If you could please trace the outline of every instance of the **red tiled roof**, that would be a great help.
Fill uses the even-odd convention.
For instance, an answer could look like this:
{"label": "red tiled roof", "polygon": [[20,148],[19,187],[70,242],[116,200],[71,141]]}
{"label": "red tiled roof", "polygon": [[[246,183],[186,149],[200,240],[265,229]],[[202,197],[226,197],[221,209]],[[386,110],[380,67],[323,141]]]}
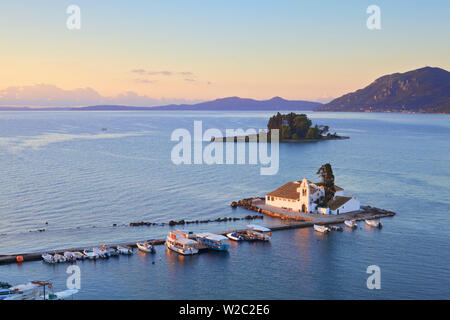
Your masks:
{"label": "red tiled roof", "polygon": [[352,199],[351,197],[337,196],[336,195],[335,199],[331,200],[328,202],[328,206],[331,210],[335,210],[339,208],[347,202]]}
{"label": "red tiled roof", "polygon": [[267,196],[279,197],[282,198],[298,200],[300,197],[300,193],[296,191],[298,190],[296,189],[300,187],[300,183],[296,182],[289,182],[275,190],[267,194]]}

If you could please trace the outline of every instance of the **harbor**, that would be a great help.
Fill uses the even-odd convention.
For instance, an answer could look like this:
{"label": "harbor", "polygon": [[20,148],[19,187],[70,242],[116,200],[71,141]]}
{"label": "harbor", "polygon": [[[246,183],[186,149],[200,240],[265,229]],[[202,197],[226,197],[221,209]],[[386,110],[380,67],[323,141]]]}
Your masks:
{"label": "harbor", "polygon": [[[245,209],[255,211],[262,214],[286,220],[292,220],[292,222],[285,224],[279,224],[267,226],[267,229],[272,232],[286,230],[304,228],[312,228],[316,225],[338,225],[350,220],[357,221],[366,221],[395,216],[394,212],[382,209],[366,206],[361,207],[361,210],[338,215],[331,215],[327,216],[321,215],[304,215],[290,211],[290,210],[270,208],[265,205],[263,199],[259,198],[247,199],[236,202],[237,205]],[[61,249],[46,251],[0,255],[0,264],[22,263],[22,262],[42,260],[42,256],[49,252],[59,255],[64,255],[65,252],[82,252],[87,248],[102,246],[104,244],[96,245]],[[141,242],[145,242],[153,246],[165,245],[167,239],[156,239],[144,240],[136,242],[127,242],[107,244],[108,247],[120,247],[137,248],[137,243]],[[229,234],[241,235],[246,233],[245,229],[237,229],[214,233],[221,236],[226,236]],[[252,239],[247,237],[243,240],[251,241]]]}

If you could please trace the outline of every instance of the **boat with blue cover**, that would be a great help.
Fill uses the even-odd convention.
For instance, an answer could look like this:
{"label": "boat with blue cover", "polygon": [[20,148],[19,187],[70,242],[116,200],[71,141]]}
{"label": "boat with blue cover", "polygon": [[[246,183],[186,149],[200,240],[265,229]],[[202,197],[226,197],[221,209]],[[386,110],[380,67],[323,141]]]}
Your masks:
{"label": "boat with blue cover", "polygon": [[212,233],[207,232],[203,233],[199,233],[195,236],[197,236],[197,241],[201,244],[205,245],[207,248],[220,251],[227,251],[229,248],[228,240],[227,237]]}

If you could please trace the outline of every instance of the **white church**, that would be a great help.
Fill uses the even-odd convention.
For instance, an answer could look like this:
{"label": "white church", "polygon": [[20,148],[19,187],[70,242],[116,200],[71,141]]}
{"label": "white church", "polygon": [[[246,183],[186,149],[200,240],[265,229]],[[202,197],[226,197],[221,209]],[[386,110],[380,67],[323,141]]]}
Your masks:
{"label": "white church", "polygon": [[330,214],[339,214],[359,210],[361,206],[359,200],[353,196],[348,197],[344,196],[344,189],[337,186],[334,187],[336,191],[333,199],[328,202],[326,208],[320,207],[314,202],[325,196],[325,187],[319,183],[313,183],[305,178],[301,181],[289,182],[269,193],[265,195],[266,204],[276,207],[295,211],[305,213]]}

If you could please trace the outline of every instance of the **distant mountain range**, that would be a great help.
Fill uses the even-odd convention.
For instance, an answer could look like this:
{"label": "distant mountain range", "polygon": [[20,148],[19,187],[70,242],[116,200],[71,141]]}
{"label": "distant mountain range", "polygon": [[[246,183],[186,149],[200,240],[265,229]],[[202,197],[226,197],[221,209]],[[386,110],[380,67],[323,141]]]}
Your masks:
{"label": "distant mountain range", "polygon": [[175,104],[152,107],[143,107],[116,105],[98,105],[75,108],[42,108],[12,107],[0,107],[0,111],[25,111],[48,110],[93,111],[144,111],[167,110],[178,111],[182,110],[215,111],[303,111],[311,110],[318,111],[378,112],[413,112],[436,113],[450,113],[450,72],[440,68],[427,67],[403,73],[398,73],[382,76],[366,87],[351,93],[346,94],[326,104],[315,102],[299,100],[286,100],[280,97],[275,97],[268,100],[258,100],[235,97],[223,98],[195,104]]}
{"label": "distant mountain range", "polygon": [[77,108],[72,108],[72,110],[92,110],[96,111],[105,110],[171,110],[175,111],[186,110],[199,110],[212,111],[216,110],[221,111],[241,111],[282,110],[303,110],[303,111],[316,109],[322,103],[299,100],[286,100],[280,97],[275,97],[268,100],[257,100],[245,98],[233,97],[229,97],[195,104],[176,104],[152,107],[137,107],[129,106],[107,105],[100,105]]}
{"label": "distant mountain range", "polygon": [[382,76],[366,87],[351,93],[346,94],[328,103],[318,107],[315,111],[383,112],[415,112],[438,113],[450,113],[450,72],[439,68],[426,67],[403,73],[398,73]]}

